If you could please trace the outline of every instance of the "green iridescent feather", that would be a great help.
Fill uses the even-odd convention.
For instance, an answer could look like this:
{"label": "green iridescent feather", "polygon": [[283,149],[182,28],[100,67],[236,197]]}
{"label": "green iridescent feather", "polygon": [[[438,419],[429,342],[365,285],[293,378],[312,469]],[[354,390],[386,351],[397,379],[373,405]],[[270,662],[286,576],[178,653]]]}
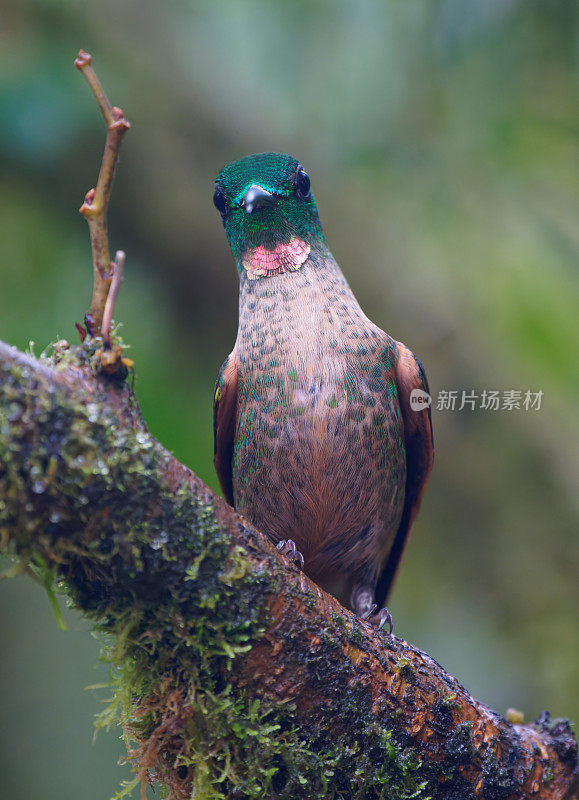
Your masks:
{"label": "green iridescent feather", "polygon": [[[319,246],[323,243],[324,237],[313,193],[305,199],[297,198],[294,189],[295,174],[300,162],[285,154],[263,153],[245,157],[224,167],[217,177],[216,186],[224,193],[230,209],[222,221],[239,269],[242,270],[241,260],[246,249],[261,245],[273,250],[277,244],[289,242],[294,236]],[[244,194],[255,183],[276,196],[277,202],[273,207],[264,209],[258,214],[247,214],[242,205]]]}

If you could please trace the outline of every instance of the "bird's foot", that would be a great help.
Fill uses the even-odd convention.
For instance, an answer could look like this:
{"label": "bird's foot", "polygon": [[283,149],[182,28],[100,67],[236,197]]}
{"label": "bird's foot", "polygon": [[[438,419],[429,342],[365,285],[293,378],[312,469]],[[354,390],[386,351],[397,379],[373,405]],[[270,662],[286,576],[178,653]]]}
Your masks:
{"label": "bird's foot", "polygon": [[304,558],[300,551],[298,550],[294,541],[290,539],[286,540],[282,540],[276,545],[277,549],[291,561],[292,561],[303,570],[304,564]]}
{"label": "bird's foot", "polygon": [[384,607],[376,613],[377,605],[373,604],[364,614],[360,615],[360,618],[368,621],[379,629],[380,631],[387,623],[389,627],[388,634],[391,635],[393,630],[393,619],[388,609]]}

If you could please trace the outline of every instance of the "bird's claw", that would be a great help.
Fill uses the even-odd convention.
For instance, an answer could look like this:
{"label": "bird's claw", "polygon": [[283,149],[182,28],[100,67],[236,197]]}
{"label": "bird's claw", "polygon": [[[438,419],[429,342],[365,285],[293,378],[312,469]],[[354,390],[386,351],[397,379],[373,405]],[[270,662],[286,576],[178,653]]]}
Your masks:
{"label": "bird's claw", "polygon": [[373,613],[376,610],[377,606],[376,604],[373,604],[366,612],[360,615],[360,618],[364,620],[368,619]]}
{"label": "bird's claw", "polygon": [[275,547],[284,555],[299,566],[303,571],[304,563],[304,558],[300,551],[298,550],[294,541],[290,539],[286,540],[281,540]]}
{"label": "bird's claw", "polygon": [[382,608],[378,613],[374,613],[378,607],[374,603],[360,618],[368,621],[376,626],[379,631],[388,623],[389,629],[387,634],[391,635],[393,630],[393,619],[387,608]]}

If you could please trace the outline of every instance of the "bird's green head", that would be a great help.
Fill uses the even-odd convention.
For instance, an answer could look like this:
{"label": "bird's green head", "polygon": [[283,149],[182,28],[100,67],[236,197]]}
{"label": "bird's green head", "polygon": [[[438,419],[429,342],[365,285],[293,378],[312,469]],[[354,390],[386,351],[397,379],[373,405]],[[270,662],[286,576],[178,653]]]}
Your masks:
{"label": "bird's green head", "polygon": [[272,153],[263,153],[245,157],[224,167],[218,175],[215,186],[214,203],[221,215],[225,230],[240,272],[252,280],[299,269],[305,264],[312,250],[323,243],[323,234],[314,197],[310,190],[310,178],[297,160],[287,155]]}

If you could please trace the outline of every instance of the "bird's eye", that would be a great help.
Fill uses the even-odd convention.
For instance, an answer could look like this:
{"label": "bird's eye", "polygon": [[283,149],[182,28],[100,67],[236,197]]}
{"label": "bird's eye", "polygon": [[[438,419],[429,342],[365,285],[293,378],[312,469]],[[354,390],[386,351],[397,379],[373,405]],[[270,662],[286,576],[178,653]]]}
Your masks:
{"label": "bird's eye", "polygon": [[310,195],[310,179],[308,175],[301,166],[297,169],[295,181],[296,191],[299,196],[303,199],[307,199]]}
{"label": "bird's eye", "polygon": [[229,206],[227,202],[226,196],[220,188],[216,188],[213,199],[213,203],[222,216],[225,217],[229,211]]}

